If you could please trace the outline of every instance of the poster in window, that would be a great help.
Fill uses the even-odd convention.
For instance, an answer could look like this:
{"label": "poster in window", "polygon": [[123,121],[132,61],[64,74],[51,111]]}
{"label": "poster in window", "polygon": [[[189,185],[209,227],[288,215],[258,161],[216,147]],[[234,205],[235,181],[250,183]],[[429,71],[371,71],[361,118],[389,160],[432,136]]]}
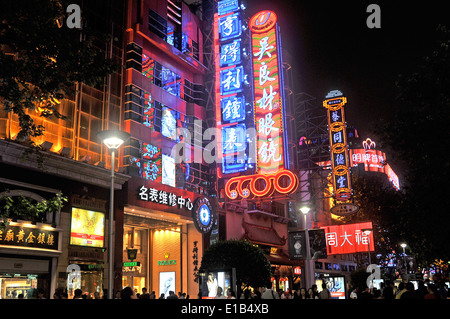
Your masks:
{"label": "poster in window", "polygon": [[88,210],[73,207],[72,210],[71,223],[71,227],[70,244],[74,245],[92,247],[104,247],[105,213]]}
{"label": "poster in window", "polygon": [[177,125],[176,127],[177,121],[175,111],[167,107],[163,107],[162,109],[161,130],[161,134],[164,136],[173,140],[176,140],[177,136]]}
{"label": "poster in window", "polygon": [[176,273],[174,272],[160,272],[159,275],[159,295],[163,294],[167,297],[169,295],[169,291],[172,291],[176,293]]}

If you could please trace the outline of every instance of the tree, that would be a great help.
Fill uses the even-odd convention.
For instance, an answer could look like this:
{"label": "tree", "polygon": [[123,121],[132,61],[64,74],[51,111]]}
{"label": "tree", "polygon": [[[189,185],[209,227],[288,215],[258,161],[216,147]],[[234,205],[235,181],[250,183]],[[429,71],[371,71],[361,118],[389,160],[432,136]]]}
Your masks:
{"label": "tree", "polygon": [[392,253],[392,251],[397,249],[402,235],[399,222],[400,211],[403,210],[404,199],[404,195],[402,191],[397,191],[388,180],[385,175],[377,172],[364,172],[360,174],[352,174],[352,185],[355,203],[361,208],[356,214],[342,218],[343,223],[358,223],[371,221],[372,223],[375,248],[376,253],[381,255],[381,259]]}
{"label": "tree", "polygon": [[[70,28],[62,22],[70,15],[66,13],[67,6],[76,1],[68,0],[32,0],[28,1],[2,0],[0,6],[0,102],[6,112],[12,112],[18,116],[21,129],[17,138],[24,139],[42,136],[45,129],[40,125],[36,125],[28,111],[38,109],[42,117],[52,117],[63,118],[55,106],[56,101],[73,96],[75,92],[75,83],[82,82],[91,86],[99,85],[104,81],[104,77],[118,68],[119,64],[105,57],[105,53],[96,44],[110,40],[107,35],[91,28],[85,23],[82,29]],[[37,146],[30,140],[32,146]]]}
{"label": "tree", "polygon": [[450,233],[447,228],[450,223],[450,216],[446,199],[449,193],[450,167],[450,160],[447,154],[450,144],[450,132],[448,125],[450,118],[450,62],[449,55],[450,33],[445,27],[439,27],[438,32],[440,38],[434,51],[424,59],[415,72],[408,75],[400,75],[397,82],[398,94],[392,120],[383,122],[378,125],[377,135],[381,138],[382,144],[390,146],[397,160],[401,161],[406,170],[404,188],[406,197],[399,223],[401,232],[408,244],[422,264],[427,264],[436,259],[450,260],[450,248],[447,244],[450,239]]}
{"label": "tree", "polygon": [[220,241],[215,244],[210,246],[204,253],[201,264],[200,272],[215,270],[236,268],[237,284],[239,290],[241,286],[261,287],[265,286],[270,281],[271,275],[271,266],[269,261],[262,250],[246,240],[227,240],[225,241]]}

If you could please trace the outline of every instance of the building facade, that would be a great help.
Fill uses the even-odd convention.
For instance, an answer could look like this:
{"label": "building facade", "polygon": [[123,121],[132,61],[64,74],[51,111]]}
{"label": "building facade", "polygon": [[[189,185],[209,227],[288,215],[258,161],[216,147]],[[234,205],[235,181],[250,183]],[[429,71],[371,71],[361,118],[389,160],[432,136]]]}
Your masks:
{"label": "building facade", "polygon": [[[185,2],[173,0],[147,1],[129,0],[126,7],[124,97],[124,130],[130,133],[131,137],[124,147],[121,163],[131,177],[122,196],[123,214],[122,222],[123,236],[116,236],[117,247],[122,247],[123,263],[121,281],[121,286],[131,286],[140,293],[143,287],[155,292],[157,297],[170,291],[184,292],[195,297],[199,291],[196,276],[203,249],[203,234],[195,224],[196,203],[209,200],[209,166],[200,159],[192,160],[190,156],[202,150],[202,137],[206,115],[206,98],[204,80],[206,68],[203,64],[203,47],[202,22]],[[184,145],[179,152],[176,145]],[[129,252],[137,254],[130,259]]]}

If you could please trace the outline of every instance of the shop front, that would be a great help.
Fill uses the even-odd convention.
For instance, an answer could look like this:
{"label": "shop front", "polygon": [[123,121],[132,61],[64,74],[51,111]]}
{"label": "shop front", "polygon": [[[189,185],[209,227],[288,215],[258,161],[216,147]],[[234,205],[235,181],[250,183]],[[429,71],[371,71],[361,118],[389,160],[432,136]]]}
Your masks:
{"label": "shop front", "polygon": [[128,192],[127,203],[124,207],[123,224],[122,275],[122,287],[130,286],[138,293],[142,293],[142,288],[146,288],[150,294],[153,290],[157,299],[163,294],[167,297],[170,291],[175,293],[182,292],[196,297],[199,288],[196,280],[196,272],[200,266],[198,256],[202,256],[203,244],[203,238],[202,234],[195,225],[194,215],[197,199],[207,198],[194,193],[160,184],[147,181],[141,184],[142,180],[132,179],[128,185]]}
{"label": "shop front", "polygon": [[52,280],[56,275],[56,268],[57,258],[61,255],[60,238],[61,233],[59,229],[54,228],[47,224],[38,223],[34,225],[27,221],[19,221],[11,222],[0,229],[0,299],[17,299],[21,298],[26,299],[35,298],[38,296],[38,292],[42,292],[44,297],[48,298],[48,293],[51,288]]}

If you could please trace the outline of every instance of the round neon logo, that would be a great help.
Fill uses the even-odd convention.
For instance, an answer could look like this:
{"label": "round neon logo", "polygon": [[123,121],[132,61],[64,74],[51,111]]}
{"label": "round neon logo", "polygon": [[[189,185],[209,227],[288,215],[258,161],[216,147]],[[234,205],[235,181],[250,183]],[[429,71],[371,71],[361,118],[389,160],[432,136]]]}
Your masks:
{"label": "round neon logo", "polygon": [[194,221],[194,224],[197,230],[202,233],[207,233],[211,231],[215,223],[215,216],[214,211],[208,198],[203,196],[196,199],[192,212],[192,216]]}
{"label": "round neon logo", "polygon": [[277,16],[274,12],[269,10],[265,10],[260,12],[256,14],[250,19],[249,26],[250,30],[255,33],[262,33],[267,31],[271,29],[275,26],[277,20]]}

